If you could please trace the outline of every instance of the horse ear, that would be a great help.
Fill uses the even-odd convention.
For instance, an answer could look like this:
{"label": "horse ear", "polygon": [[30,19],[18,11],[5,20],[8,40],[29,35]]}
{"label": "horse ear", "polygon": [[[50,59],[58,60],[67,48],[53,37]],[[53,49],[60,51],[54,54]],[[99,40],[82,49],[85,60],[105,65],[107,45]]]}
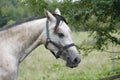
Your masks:
{"label": "horse ear", "polygon": [[56,14],[61,15],[61,13],[59,9],[57,7],[54,12]]}
{"label": "horse ear", "polygon": [[56,19],[48,10],[44,9],[45,14],[49,21],[56,21]]}

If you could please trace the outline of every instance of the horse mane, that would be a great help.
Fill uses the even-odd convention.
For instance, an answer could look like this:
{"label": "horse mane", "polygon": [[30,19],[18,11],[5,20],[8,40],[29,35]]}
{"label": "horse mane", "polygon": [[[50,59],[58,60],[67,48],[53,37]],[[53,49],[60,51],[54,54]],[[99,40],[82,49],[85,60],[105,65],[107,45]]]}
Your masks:
{"label": "horse mane", "polygon": [[45,18],[45,16],[41,17],[32,17],[34,16],[27,18],[21,21],[17,21],[14,23],[10,25],[4,26],[1,28],[0,27],[0,31],[2,31],[16,26],[24,23],[27,22],[39,19]]}
{"label": "horse mane", "polygon": [[[2,31],[16,26],[24,23],[27,22],[39,19],[46,18],[46,16],[41,16],[43,17],[32,17],[26,18],[26,19],[21,21],[17,21],[13,24],[5,26],[2,28],[0,28],[0,31]],[[67,25],[67,22],[65,18],[63,16],[53,13],[53,14],[55,17],[57,21],[56,24],[55,29],[55,31],[58,25],[59,25],[60,21],[64,21]]]}

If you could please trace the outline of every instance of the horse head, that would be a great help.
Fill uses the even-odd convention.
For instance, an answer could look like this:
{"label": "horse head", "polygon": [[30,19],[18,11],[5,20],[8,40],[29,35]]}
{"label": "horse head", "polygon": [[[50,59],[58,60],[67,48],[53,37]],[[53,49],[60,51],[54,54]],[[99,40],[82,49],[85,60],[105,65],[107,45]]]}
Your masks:
{"label": "horse head", "polygon": [[69,68],[77,67],[81,60],[80,59],[79,53],[78,52],[75,46],[71,37],[71,31],[68,25],[67,26],[67,22],[63,16],[61,16],[61,13],[59,9],[56,9],[54,13],[55,14],[51,14],[49,11],[45,10],[45,14],[47,19],[46,20],[46,27],[45,36],[46,36],[44,45],[45,45],[46,48],[51,51],[56,58],[60,58],[66,61],[66,66],[71,67]]}

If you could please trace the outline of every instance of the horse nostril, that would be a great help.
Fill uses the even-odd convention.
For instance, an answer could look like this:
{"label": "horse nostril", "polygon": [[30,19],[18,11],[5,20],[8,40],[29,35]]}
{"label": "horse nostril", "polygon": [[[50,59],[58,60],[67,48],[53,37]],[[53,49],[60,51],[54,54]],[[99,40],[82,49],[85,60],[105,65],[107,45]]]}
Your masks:
{"label": "horse nostril", "polygon": [[73,63],[80,63],[80,61],[81,61],[79,57],[76,57],[73,61]]}

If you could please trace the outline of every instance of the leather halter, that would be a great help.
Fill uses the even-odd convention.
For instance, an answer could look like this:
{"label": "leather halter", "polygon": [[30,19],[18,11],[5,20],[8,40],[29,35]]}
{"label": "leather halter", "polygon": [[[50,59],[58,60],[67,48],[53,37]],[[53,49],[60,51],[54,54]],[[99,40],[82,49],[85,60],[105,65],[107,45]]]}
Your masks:
{"label": "leather halter", "polygon": [[69,48],[73,46],[75,46],[75,44],[73,43],[69,44],[65,46],[62,46],[54,42],[50,39],[49,33],[49,29],[48,20],[46,22],[46,33],[47,37],[45,46],[48,50],[48,47],[47,47],[49,43],[50,43],[56,47],[56,49],[57,47],[59,51],[56,53],[55,53],[51,50],[49,49],[56,58],[56,59],[59,58],[60,58],[60,56],[63,52],[63,51],[68,49]]}

